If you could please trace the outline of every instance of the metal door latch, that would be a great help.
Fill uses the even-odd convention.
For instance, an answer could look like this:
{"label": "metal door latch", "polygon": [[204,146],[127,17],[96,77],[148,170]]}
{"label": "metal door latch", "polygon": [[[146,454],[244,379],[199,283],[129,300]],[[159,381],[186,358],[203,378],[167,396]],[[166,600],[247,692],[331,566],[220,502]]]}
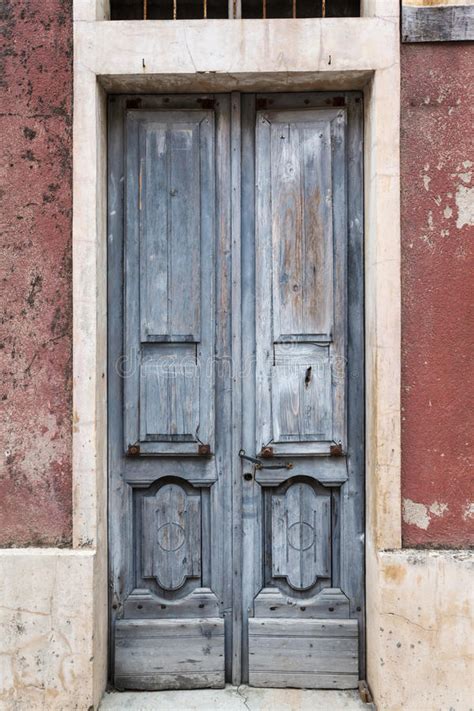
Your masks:
{"label": "metal door latch", "polygon": [[254,464],[257,470],[265,469],[272,470],[281,469],[285,469],[289,470],[293,468],[293,464],[290,462],[286,462],[279,464],[271,465],[267,465],[265,462],[258,458],[246,455],[245,450],[241,449],[239,452],[239,457]]}

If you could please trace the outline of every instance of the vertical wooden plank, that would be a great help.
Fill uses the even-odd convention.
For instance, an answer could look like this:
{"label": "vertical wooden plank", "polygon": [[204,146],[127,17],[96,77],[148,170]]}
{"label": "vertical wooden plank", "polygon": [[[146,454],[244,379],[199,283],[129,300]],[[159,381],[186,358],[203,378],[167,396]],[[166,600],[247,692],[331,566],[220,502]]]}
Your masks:
{"label": "vertical wooden plank", "polygon": [[108,421],[107,425],[108,447],[108,540],[110,584],[109,589],[109,608],[111,618],[109,628],[109,647],[110,671],[114,666],[114,647],[115,621],[122,616],[121,602],[133,587],[133,551],[130,546],[123,545],[123,541],[132,540],[132,502],[131,489],[123,479],[123,381],[124,372],[131,364],[123,361],[123,282],[117,275],[122,275],[124,267],[123,257],[124,175],[124,99],[112,96],[109,101],[108,122],[108,158],[109,162],[108,181],[107,267],[108,313],[107,389],[108,403]]}
{"label": "vertical wooden plank", "polygon": [[306,333],[331,335],[334,316],[334,289],[329,287],[333,284],[333,227],[332,222],[333,198],[330,125],[321,121],[311,124],[302,124],[300,128],[301,136],[302,187],[303,191],[304,254],[302,279],[303,303],[303,330],[299,333]]}
{"label": "vertical wooden plank", "polygon": [[350,599],[351,615],[359,620],[359,667],[360,678],[365,679],[365,472],[365,444],[364,440],[365,430],[364,407],[365,388],[364,329],[364,255],[363,168],[363,99],[361,93],[355,92],[346,95],[348,115],[347,155],[348,207],[348,244],[347,259],[348,297],[348,339],[347,360],[348,364],[347,385],[348,413],[348,451],[347,458],[348,480],[342,488],[340,504],[341,552],[341,587]]}
{"label": "vertical wooden plank", "polygon": [[271,173],[270,196],[272,223],[271,230],[266,236],[272,243],[272,291],[268,296],[273,314],[273,334],[272,341],[281,339],[283,334],[295,334],[304,333],[303,314],[303,291],[304,245],[303,198],[300,150],[300,133],[296,125],[289,121],[272,121],[270,132],[270,151]]}
{"label": "vertical wooden plank", "polygon": [[141,355],[139,350],[140,324],[139,301],[138,295],[140,252],[139,236],[142,217],[140,213],[143,166],[139,156],[139,124],[131,114],[126,114],[125,197],[124,270],[124,323],[117,324],[120,330],[124,329],[124,357],[128,366],[127,376],[123,380],[124,390],[123,398],[124,412],[124,449],[139,440],[138,418],[138,401],[140,362]]}
{"label": "vertical wooden plank", "polygon": [[272,292],[274,341],[290,336],[331,336],[333,315],[333,195],[330,121],[314,113],[309,117],[297,112],[283,112],[272,117],[271,140],[271,160],[272,182],[271,189],[273,257],[273,288]]}
{"label": "vertical wooden plank", "polygon": [[211,545],[215,545],[211,537],[211,516],[210,493],[208,488],[201,488],[201,521],[202,553],[202,562],[201,581],[202,587],[207,588],[211,586]]}
{"label": "vertical wooden plank", "polygon": [[150,125],[139,124],[139,150],[143,168],[141,173],[140,196],[141,207],[140,214],[141,227],[140,232],[144,237],[140,254],[140,278],[139,282],[140,304],[141,339],[145,341],[149,335],[169,334],[168,293],[168,271],[169,217],[168,213],[169,199],[169,160],[166,124],[154,123]]}
{"label": "vertical wooden plank", "polygon": [[255,229],[255,251],[256,271],[255,296],[258,324],[256,331],[256,401],[258,405],[256,412],[256,442],[255,449],[258,453],[261,448],[271,441],[272,435],[270,398],[271,394],[271,367],[273,359],[272,345],[273,341],[271,309],[261,307],[267,303],[272,291],[272,244],[271,240],[272,220],[270,198],[272,186],[271,155],[271,125],[264,112],[258,111],[256,115],[256,135],[255,158],[256,164]]}
{"label": "vertical wooden plank", "polygon": [[201,159],[199,168],[202,184],[200,204],[202,252],[200,273],[201,313],[200,325],[201,334],[197,348],[197,360],[200,364],[201,370],[200,401],[200,419],[199,438],[213,448],[215,440],[214,434],[216,421],[214,392],[215,384],[215,350],[216,328],[216,247],[220,234],[218,230],[222,229],[221,214],[217,204],[217,193],[225,190],[220,181],[216,183],[216,135],[215,112],[209,111],[200,124]]}
{"label": "vertical wooden plank", "polygon": [[232,273],[232,407],[232,545],[233,586],[232,591],[232,683],[238,686],[241,682],[242,642],[242,473],[242,462],[238,454],[242,445],[241,348],[241,142],[241,99],[239,93],[232,93],[231,98],[231,206]]}
{"label": "vertical wooden plank", "polygon": [[[255,452],[255,354],[256,350],[255,341],[255,282],[256,278],[255,257],[255,95],[243,94],[241,99],[242,103],[241,119],[242,133],[242,177],[241,190],[243,210],[241,215],[242,253],[241,297],[242,332],[242,403],[243,411],[242,434],[242,447],[249,453]],[[242,683],[248,683],[248,617],[253,615],[253,600],[263,585],[262,566],[263,495],[261,487],[253,478],[243,480],[242,509],[242,533],[243,549],[242,572]],[[252,474],[253,468],[248,462],[244,467],[244,472]]]}
{"label": "vertical wooden plank", "polygon": [[346,138],[347,122],[346,112],[340,111],[331,123],[332,173],[332,190],[337,199],[332,214],[334,241],[334,311],[335,315],[333,329],[333,356],[332,379],[333,407],[333,441],[345,443],[347,440],[347,418],[346,359],[348,315],[347,313],[347,249],[348,227],[347,202],[347,159],[345,142]]}
{"label": "vertical wooden plank", "polygon": [[[200,151],[205,148],[201,146],[200,125],[195,123],[171,126],[168,131],[169,139],[169,199],[170,203],[169,218],[169,236],[168,259],[169,283],[168,287],[169,319],[169,335],[192,336],[194,341],[201,341],[201,241],[206,240],[206,233],[201,234],[201,220],[207,215],[201,213],[201,194],[207,192],[210,186],[201,185],[202,178],[200,168]],[[205,199],[212,202],[212,195],[207,194]],[[211,296],[206,293],[205,298]]]}
{"label": "vertical wooden plank", "polygon": [[216,300],[215,304],[216,340],[215,352],[216,368],[216,399],[219,403],[219,415],[216,419],[216,446],[215,463],[218,479],[211,489],[211,586],[218,596],[225,625],[225,674],[227,683],[232,679],[232,589],[233,570],[232,565],[232,536],[229,530],[229,523],[232,519],[232,480],[230,463],[232,455],[232,433],[230,427],[232,408],[232,327],[231,318],[232,266],[230,168],[231,159],[230,132],[230,95],[219,95],[216,106],[216,172],[218,189],[216,193],[216,207],[218,236],[216,258]]}

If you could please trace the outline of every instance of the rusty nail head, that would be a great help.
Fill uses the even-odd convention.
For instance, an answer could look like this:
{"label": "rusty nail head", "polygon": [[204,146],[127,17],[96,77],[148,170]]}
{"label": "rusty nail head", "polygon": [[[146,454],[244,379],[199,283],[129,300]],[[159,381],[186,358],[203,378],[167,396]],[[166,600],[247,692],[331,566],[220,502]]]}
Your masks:
{"label": "rusty nail head", "polygon": [[342,444],[341,443],[337,443],[330,446],[330,456],[336,457],[343,456]]}
{"label": "rusty nail head", "polygon": [[269,458],[273,457],[273,448],[268,446],[262,448],[260,455],[263,458]]}
{"label": "rusty nail head", "polygon": [[133,445],[129,445],[128,447],[127,454],[130,456],[136,456],[140,454],[140,449],[139,445],[135,444]]}
{"label": "rusty nail head", "polygon": [[211,451],[210,445],[208,444],[200,444],[198,447],[198,454],[202,456],[206,456],[210,455]]}

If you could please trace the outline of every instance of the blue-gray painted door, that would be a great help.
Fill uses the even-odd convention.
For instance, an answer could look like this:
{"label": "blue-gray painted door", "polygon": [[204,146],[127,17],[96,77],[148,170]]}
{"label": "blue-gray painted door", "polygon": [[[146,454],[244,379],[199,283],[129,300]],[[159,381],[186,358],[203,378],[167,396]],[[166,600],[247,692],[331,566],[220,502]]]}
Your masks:
{"label": "blue-gray painted door", "polygon": [[108,297],[109,509],[111,679],[117,688],[147,689],[221,687],[227,681],[263,686],[353,688],[364,674],[364,578],[362,208],[362,154],[361,97],[354,93],[234,95],[111,97],[109,106]]}

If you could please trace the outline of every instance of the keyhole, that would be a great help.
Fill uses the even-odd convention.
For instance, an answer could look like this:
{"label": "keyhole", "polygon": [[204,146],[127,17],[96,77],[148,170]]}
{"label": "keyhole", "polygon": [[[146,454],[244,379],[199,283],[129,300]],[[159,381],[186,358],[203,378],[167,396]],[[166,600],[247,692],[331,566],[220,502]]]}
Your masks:
{"label": "keyhole", "polygon": [[305,378],[305,387],[308,388],[311,382],[312,378],[312,368],[313,367],[309,366],[306,371]]}

